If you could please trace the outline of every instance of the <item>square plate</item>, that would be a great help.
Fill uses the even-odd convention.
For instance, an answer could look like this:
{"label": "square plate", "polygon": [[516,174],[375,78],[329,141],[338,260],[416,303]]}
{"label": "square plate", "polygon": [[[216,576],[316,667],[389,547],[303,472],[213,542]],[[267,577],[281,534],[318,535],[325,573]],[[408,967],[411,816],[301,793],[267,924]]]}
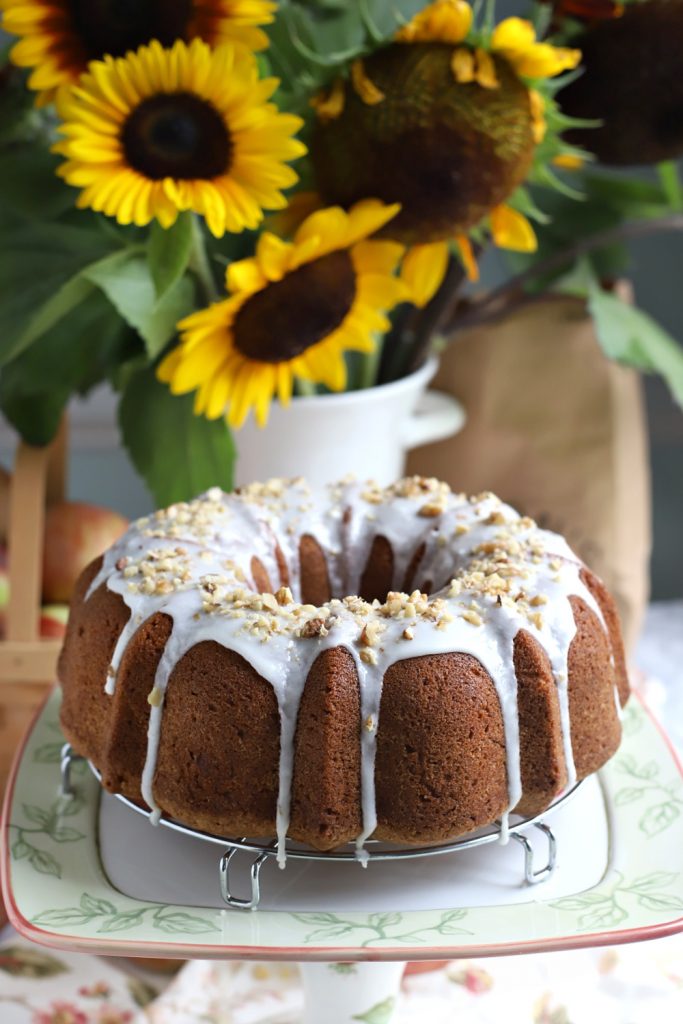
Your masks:
{"label": "square plate", "polygon": [[[671,745],[637,696],[623,714],[624,738],[620,750],[599,775],[608,831],[606,867],[593,885],[543,899],[544,885],[528,888],[499,904],[483,906],[446,905],[424,909],[348,910],[321,905],[301,911],[265,909],[254,913],[133,898],[114,886],[103,871],[99,845],[101,789],[85,765],[76,765],[77,796],[68,800],[58,797],[59,753],[63,741],[58,724],[60,693],[54,690],[39,713],[18,755],[7,791],[3,815],[2,885],[10,919],[19,932],[38,943],[74,950],[113,955],[191,958],[306,960],[429,960],[554,950],[642,940],[683,931],[683,770]],[[166,870],[164,859],[158,859],[158,872]],[[187,860],[187,873],[194,870],[194,861]]]}

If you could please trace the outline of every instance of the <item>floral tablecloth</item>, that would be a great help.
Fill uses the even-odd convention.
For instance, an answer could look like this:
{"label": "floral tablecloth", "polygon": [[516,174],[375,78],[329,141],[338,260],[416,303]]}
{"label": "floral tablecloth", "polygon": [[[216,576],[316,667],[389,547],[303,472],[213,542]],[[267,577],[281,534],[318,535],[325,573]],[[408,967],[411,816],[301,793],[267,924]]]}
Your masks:
{"label": "floral tablecloth", "polygon": [[[395,1024],[502,1024],[683,1024],[683,934],[647,943],[572,952],[454,961],[437,971],[405,974]],[[0,1024],[294,1024],[300,1016],[303,998],[298,967],[288,964],[189,962],[173,978],[132,967],[130,962],[53,952],[26,942],[7,926],[0,935]],[[683,660],[683,602],[671,602],[650,608],[636,662],[648,676],[643,686],[649,705],[666,722],[672,736],[683,749],[683,687],[680,683]],[[344,965],[343,970],[353,971],[353,965]]]}

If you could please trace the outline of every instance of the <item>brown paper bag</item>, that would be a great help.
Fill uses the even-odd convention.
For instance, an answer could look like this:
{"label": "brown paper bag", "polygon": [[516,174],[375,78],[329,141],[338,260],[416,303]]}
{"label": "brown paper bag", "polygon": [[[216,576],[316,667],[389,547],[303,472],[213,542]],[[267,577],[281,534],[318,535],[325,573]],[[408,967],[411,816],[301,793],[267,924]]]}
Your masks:
{"label": "brown paper bag", "polygon": [[575,551],[604,579],[619,604],[627,647],[631,649],[637,637],[649,591],[650,517],[650,486],[645,413],[641,382],[636,372],[608,361],[600,349],[585,304],[579,299],[550,296],[528,305],[500,321],[461,333],[445,351],[433,386],[456,396],[464,404],[468,419],[462,432],[452,439],[415,450],[409,459],[409,472],[439,477],[456,489],[474,494],[489,489],[543,526],[564,534]]}

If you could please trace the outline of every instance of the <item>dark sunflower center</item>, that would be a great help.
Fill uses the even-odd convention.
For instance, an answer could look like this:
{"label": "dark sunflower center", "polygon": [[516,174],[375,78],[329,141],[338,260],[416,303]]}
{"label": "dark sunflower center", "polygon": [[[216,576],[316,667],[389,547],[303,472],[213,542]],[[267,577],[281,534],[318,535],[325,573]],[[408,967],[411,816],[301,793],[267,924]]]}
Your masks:
{"label": "dark sunflower center", "polygon": [[192,94],[179,92],[155,95],[145,100],[134,110],[125,123],[121,138],[126,157],[130,165],[148,178],[158,180],[168,176],[183,179],[201,178],[208,179],[224,174],[230,165],[232,146],[230,135],[222,118],[210,103]]}
{"label": "dark sunflower center", "polygon": [[74,28],[81,41],[89,59],[99,58],[106,53],[115,56],[121,56],[156,38],[165,46],[171,46],[176,39],[185,37],[187,26],[192,13],[192,0],[70,0],[71,16]]}
{"label": "dark sunflower center", "polygon": [[237,314],[233,328],[234,343],[238,350],[249,359],[275,363],[292,359],[322,340],[341,324],[351,307],[355,296],[355,274],[348,251],[339,251],[320,258],[293,271],[282,280],[269,285],[249,298]]}

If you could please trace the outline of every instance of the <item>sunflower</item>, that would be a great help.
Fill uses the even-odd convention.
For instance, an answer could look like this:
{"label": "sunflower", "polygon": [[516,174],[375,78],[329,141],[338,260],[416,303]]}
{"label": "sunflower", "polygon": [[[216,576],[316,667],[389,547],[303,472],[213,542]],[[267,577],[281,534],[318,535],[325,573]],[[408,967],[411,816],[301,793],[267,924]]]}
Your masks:
{"label": "sunflower", "polygon": [[319,117],[310,148],[321,200],[348,205],[364,195],[376,195],[384,201],[401,203],[401,214],[384,229],[384,234],[411,247],[403,267],[417,305],[424,305],[444,278],[450,243],[454,240],[470,278],[478,274],[469,234],[485,227],[498,245],[527,252],[536,247],[534,231],[522,213],[507,202],[531,171],[537,147],[546,134],[545,99],[539,89],[542,81],[578,64],[580,52],[537,41],[531,23],[509,17],[492,31],[474,31],[472,7],[463,0],[435,0],[399,31],[393,43],[352,66],[348,80],[334,82],[329,90],[313,100]]}
{"label": "sunflower", "polygon": [[337,392],[346,386],[345,350],[371,352],[374,348],[374,333],[388,330],[387,311],[407,297],[406,287],[394,273],[404,249],[396,242],[367,240],[399,211],[374,199],[356,204],[347,212],[337,206],[320,210],[305,218],[290,243],[266,231],[260,236],[254,257],[230,264],[225,275],[229,297],[180,321],[181,343],[165,357],[158,369],[158,376],[176,395],[196,391],[194,410],[212,420],[226,414],[230,426],[240,427],[252,407],[259,425],[266,424],[271,399],[276,395],[285,406],[291,398],[294,377],[322,384]]}
{"label": "sunflower", "polygon": [[146,224],[156,217],[164,228],[174,223],[179,211],[192,210],[204,216],[214,236],[258,227],[265,209],[279,209],[287,204],[281,190],[297,182],[297,174],[284,162],[305,154],[305,147],[291,136],[303,125],[299,117],[281,113],[267,101],[278,85],[277,78],[259,80],[256,61],[245,49],[226,44],[214,50],[197,38],[188,45],[179,40],[169,51],[156,42],[124,57],[93,62],[77,86],[61,92],[56,106],[63,121],[59,131],[66,137],[53,148],[67,159],[57,171],[69,184],[82,189],[76,205],[101,211],[123,223]]}
{"label": "sunflower", "polygon": [[178,39],[200,38],[213,46],[225,43],[239,43],[253,50],[264,49],[268,43],[267,35],[257,26],[272,23],[276,4],[270,0],[0,0],[0,8],[4,13],[3,26],[6,31],[21,37],[11,51],[11,59],[17,65],[34,69],[29,78],[29,87],[39,91],[39,105],[51,101],[60,86],[75,82],[91,60],[100,59],[106,55],[121,56],[155,39],[169,47]]}

